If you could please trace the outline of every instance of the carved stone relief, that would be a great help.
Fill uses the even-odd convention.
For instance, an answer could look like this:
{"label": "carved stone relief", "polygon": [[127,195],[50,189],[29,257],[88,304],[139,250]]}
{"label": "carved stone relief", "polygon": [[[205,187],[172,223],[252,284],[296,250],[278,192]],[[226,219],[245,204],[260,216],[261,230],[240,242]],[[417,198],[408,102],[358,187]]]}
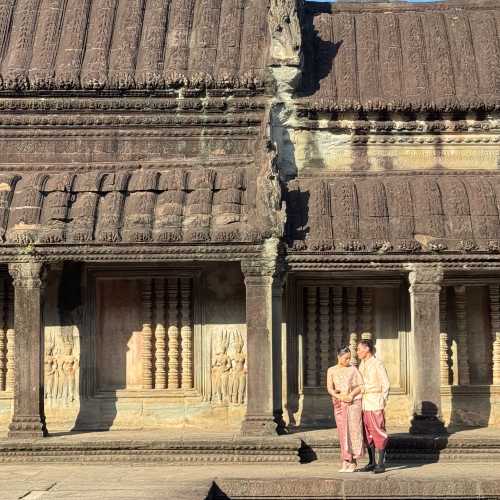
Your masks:
{"label": "carved stone relief", "polygon": [[245,403],[246,399],[246,391],[247,369],[245,347],[245,343],[242,335],[237,329],[227,328],[213,333],[212,338],[211,386],[211,391],[210,400],[214,403],[224,403],[240,405]]}
{"label": "carved stone relief", "polygon": [[80,342],[79,333],[76,327],[57,327],[50,327],[45,329],[45,398],[51,405],[70,405],[79,399]]}

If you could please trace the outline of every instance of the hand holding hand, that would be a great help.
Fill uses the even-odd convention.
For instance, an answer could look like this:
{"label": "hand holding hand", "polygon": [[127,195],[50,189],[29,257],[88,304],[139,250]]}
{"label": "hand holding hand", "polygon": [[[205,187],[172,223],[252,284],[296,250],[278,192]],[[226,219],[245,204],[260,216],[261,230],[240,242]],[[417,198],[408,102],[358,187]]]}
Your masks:
{"label": "hand holding hand", "polygon": [[341,399],[343,402],[350,403],[352,402],[352,397],[348,394],[342,394],[341,397]]}

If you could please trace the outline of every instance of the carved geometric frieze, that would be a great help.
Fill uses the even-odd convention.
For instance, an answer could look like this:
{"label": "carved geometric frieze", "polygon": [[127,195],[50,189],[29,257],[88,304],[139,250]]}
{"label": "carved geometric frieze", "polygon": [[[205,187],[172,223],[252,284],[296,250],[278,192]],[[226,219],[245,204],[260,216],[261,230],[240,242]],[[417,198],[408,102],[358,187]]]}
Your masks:
{"label": "carved geometric frieze", "polygon": [[335,133],[328,130],[319,130],[313,129],[290,130],[294,145],[294,163],[297,171],[304,175],[344,172],[377,172],[418,170],[431,171],[438,168],[452,170],[496,170],[500,156],[499,149],[500,140],[497,131],[465,132],[460,135],[452,132],[436,134],[431,133],[401,134],[396,130],[393,134],[379,133],[363,135],[354,135],[350,133]]}
{"label": "carved geometric frieze", "polygon": [[61,170],[76,161],[84,164],[107,162],[113,163],[150,161],[169,162],[174,160],[178,163],[201,156],[212,158],[234,156],[248,156],[252,154],[255,146],[252,139],[253,131],[240,132],[230,131],[224,135],[220,130],[212,135],[189,134],[186,130],[173,137],[167,134],[147,131],[118,134],[76,132],[59,134],[53,132],[45,137],[41,133],[35,137],[16,137],[14,133],[7,137],[0,135],[0,145],[2,152],[0,163],[7,165],[14,163],[26,165],[37,165],[41,163],[58,164]]}
{"label": "carved geometric frieze", "polygon": [[[84,111],[101,114],[118,111],[122,113],[133,112],[136,117],[148,120],[152,119],[151,115],[162,113],[154,118],[159,120],[160,116],[176,115],[180,112],[198,115],[198,118],[191,116],[191,120],[196,119],[201,123],[207,120],[220,120],[216,114],[230,114],[226,118],[231,119],[231,114],[254,113],[264,112],[267,99],[250,94],[245,97],[232,96],[222,97],[213,96],[215,90],[200,91],[196,97],[184,97],[179,100],[177,91],[172,90],[169,97],[164,97],[157,95],[114,97],[68,97],[54,96],[44,99],[34,97],[0,98],[0,110],[5,115],[18,112],[29,113],[48,113],[52,114]],[[86,120],[83,115],[73,115],[71,121]],[[120,120],[120,116],[109,116],[109,120]],[[206,117],[207,112],[216,116]]]}

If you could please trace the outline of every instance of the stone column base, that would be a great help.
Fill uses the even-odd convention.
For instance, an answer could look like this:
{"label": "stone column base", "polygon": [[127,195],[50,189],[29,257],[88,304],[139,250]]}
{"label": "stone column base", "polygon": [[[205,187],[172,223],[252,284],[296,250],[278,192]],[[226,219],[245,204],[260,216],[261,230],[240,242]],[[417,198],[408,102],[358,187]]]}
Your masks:
{"label": "stone column base", "polygon": [[241,434],[245,436],[264,436],[277,435],[277,425],[273,416],[259,415],[246,415],[242,423],[241,428]]}
{"label": "stone column base", "polygon": [[29,439],[46,437],[48,434],[44,418],[27,416],[15,416],[9,425],[8,438],[24,439]]}
{"label": "stone column base", "polygon": [[414,415],[412,419],[410,428],[409,432],[412,434],[425,435],[438,435],[447,434],[447,431],[442,420],[435,416],[430,416]]}

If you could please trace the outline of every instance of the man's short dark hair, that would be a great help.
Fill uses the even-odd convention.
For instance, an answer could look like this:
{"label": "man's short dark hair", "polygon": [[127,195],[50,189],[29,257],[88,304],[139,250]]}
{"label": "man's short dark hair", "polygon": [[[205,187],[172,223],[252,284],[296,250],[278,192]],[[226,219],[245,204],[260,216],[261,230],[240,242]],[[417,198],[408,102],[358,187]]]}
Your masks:
{"label": "man's short dark hair", "polygon": [[369,352],[373,354],[374,350],[374,346],[372,341],[368,339],[363,339],[358,342],[358,345],[362,345],[368,348]]}

